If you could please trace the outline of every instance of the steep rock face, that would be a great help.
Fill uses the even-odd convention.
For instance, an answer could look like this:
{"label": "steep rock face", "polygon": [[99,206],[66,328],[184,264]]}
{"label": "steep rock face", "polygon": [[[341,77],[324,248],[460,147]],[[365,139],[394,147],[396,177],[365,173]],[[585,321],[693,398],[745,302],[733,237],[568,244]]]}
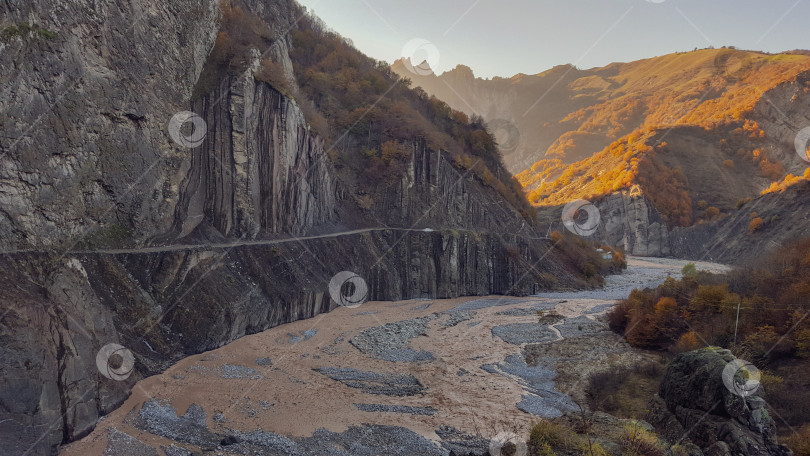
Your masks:
{"label": "steep rock face", "polygon": [[[743,263],[755,261],[766,253],[799,238],[810,236],[810,227],[807,222],[807,206],[810,202],[810,182],[803,181],[789,187],[783,192],[765,194],[747,203],[720,220],[687,228],[675,228],[670,234],[673,255],[682,258],[697,259],[730,263]],[[749,228],[753,216],[763,219],[762,227],[753,231]]]}
{"label": "steep rock face", "polygon": [[[98,418],[122,403],[135,381],[161,371],[184,356],[212,349],[248,334],[325,312],[335,305],[328,292],[329,280],[339,271],[351,269],[366,280],[371,300],[394,300],[421,297],[451,298],[463,295],[528,294],[545,287],[541,274],[555,275],[563,286],[573,286],[579,272],[565,268],[558,252],[550,243],[469,231],[429,232],[379,229],[355,234],[273,244],[147,252],[69,254],[64,257],[54,254],[15,254],[1,259],[0,313],[3,326],[0,401],[0,451],[4,454],[47,454],[61,443],[81,437],[92,430]],[[135,366],[131,375],[118,382],[103,376],[95,361],[100,349],[110,343],[120,343],[134,354]]]}
{"label": "steep rock face", "polygon": [[121,225],[131,226],[140,239],[169,231],[177,198],[178,179],[171,164],[179,151],[164,132],[171,115],[188,108],[186,103],[215,39],[220,12],[217,0],[184,0],[168,3],[151,0],[136,0],[124,3],[112,0],[94,2],[45,0],[40,2],[3,2],[0,6],[2,37],[0,43],[0,248],[6,249],[70,245],[74,240],[100,228]]}
{"label": "steep rock face", "polygon": [[494,192],[481,186],[470,174],[453,166],[445,153],[429,150],[420,142],[416,142],[407,169],[395,190],[384,195],[374,209],[375,224],[380,224],[405,228],[430,228],[437,229],[457,227],[532,236],[532,230],[517,211]]}
{"label": "steep rock face", "polygon": [[667,256],[671,254],[668,228],[662,216],[643,195],[637,189],[616,192],[600,200],[596,205],[599,210],[601,222],[595,236],[607,244],[612,246],[621,247],[630,254],[644,256]]}
{"label": "steep rock face", "polygon": [[801,176],[807,167],[808,163],[802,159],[796,151],[795,140],[798,132],[804,128],[810,127],[810,97],[805,95],[810,92],[810,72],[803,72],[791,81],[781,84],[768,91],[758,102],[754,108],[752,116],[766,133],[769,138],[773,138],[777,144],[767,149],[775,159],[782,163],[787,172]]}
{"label": "steep rock face", "polygon": [[250,77],[230,78],[213,92],[195,104],[194,109],[212,127],[201,146],[193,149],[190,161],[184,164],[185,176],[181,184],[180,199],[176,214],[176,236],[181,238],[190,233],[202,222],[209,224],[225,237],[252,238],[262,234],[284,233],[301,234],[314,226],[336,219],[335,183],[330,164],[324,157],[323,141],[310,130],[297,104],[267,84]]}
{"label": "steep rock face", "polygon": [[725,386],[723,378],[725,366],[736,359],[730,351],[713,347],[685,353],[675,358],[669,366],[660,386],[659,396],[651,405],[650,421],[669,439],[676,440],[686,436],[707,454],[718,455],[770,455],[787,456],[793,453],[777,443],[775,423],[765,409],[765,402],[757,393],[745,396],[735,394]]}

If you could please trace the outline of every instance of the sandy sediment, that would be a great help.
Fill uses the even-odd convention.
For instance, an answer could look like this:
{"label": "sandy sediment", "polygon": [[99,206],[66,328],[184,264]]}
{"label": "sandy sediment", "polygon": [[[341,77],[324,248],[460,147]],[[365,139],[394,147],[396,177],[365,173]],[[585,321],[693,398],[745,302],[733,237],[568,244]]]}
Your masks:
{"label": "sandy sediment", "polygon": [[[102,454],[112,440],[127,441],[116,432],[123,432],[156,449],[174,444],[195,450],[201,447],[159,436],[138,424],[138,413],[149,400],[163,400],[182,415],[195,403],[205,412],[204,423],[216,436],[264,429],[293,439],[308,437],[321,428],[338,433],[366,423],[403,427],[437,443],[441,438],[435,431],[451,427],[486,440],[505,430],[525,434],[536,414],[553,416],[574,406],[576,381],[556,382],[558,365],[582,375],[623,357],[629,362],[640,356],[598,319],[620,297],[625,297],[633,287],[656,285],[669,275],[677,277],[685,261],[630,258],[630,267],[624,275],[609,277],[606,289],[518,298],[494,296],[440,300],[416,300],[396,302],[368,302],[357,308],[338,308],[333,312],[247,336],[221,348],[184,359],[161,374],[137,382],[129,399],[118,409],[103,419],[91,435],[63,449],[65,455]],[[537,367],[524,364],[522,349],[528,341],[549,344]],[[549,325],[538,323],[537,310],[562,315],[566,320]],[[698,269],[723,270],[721,265],[699,264]]]}

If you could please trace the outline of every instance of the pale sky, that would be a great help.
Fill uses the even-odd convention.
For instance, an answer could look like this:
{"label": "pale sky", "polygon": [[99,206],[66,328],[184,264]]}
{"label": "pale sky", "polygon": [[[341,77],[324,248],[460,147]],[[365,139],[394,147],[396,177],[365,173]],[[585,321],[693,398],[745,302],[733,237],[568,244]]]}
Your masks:
{"label": "pale sky", "polygon": [[461,64],[469,65],[479,77],[499,76],[508,77],[518,73],[534,74],[561,64],[571,63],[583,68],[602,66],[615,61],[629,61],[698,48],[729,45],[740,48],[773,52],[810,48],[810,37],[807,20],[810,16],[810,0],[537,0],[298,0],[324,20],[329,27],[353,41],[356,47],[371,57],[391,62],[401,56],[406,44],[416,39],[424,40],[434,47],[416,46],[416,59],[426,59],[430,50],[437,74]]}

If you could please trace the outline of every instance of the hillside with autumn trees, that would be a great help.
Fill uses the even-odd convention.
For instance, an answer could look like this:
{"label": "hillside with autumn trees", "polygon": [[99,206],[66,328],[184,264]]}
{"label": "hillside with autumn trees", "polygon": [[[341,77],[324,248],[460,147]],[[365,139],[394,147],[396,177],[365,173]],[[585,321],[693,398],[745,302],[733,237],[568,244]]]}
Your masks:
{"label": "hillside with autumn trees", "polygon": [[[505,168],[494,136],[480,116],[469,116],[421,90],[412,88],[409,80],[401,78],[392,71],[388,63],[370,58],[355,48],[351,42],[329,28],[315,14],[290,1],[288,7],[297,10],[297,20],[287,35],[279,36],[274,31],[274,16],[252,13],[244,1],[232,0],[221,3],[222,21],[215,43],[191,98],[200,99],[223,81],[250,72],[256,80],[266,83],[283,95],[295,100],[310,127],[324,143],[327,156],[340,181],[340,189],[356,202],[357,210],[351,217],[371,223],[397,221],[396,217],[378,220],[394,203],[386,200],[397,193],[409,167],[415,166],[416,154],[420,154],[435,165],[440,161],[449,163],[460,176],[469,177],[484,188],[482,195],[497,194],[495,201],[503,197],[510,205],[498,205],[502,210],[513,211],[530,227],[536,216],[519,183]],[[289,46],[290,67],[268,52],[258,56],[250,51],[257,46],[272,49],[281,41]]]}
{"label": "hillside with autumn trees", "polygon": [[803,445],[807,445],[810,434],[810,385],[806,379],[810,367],[810,285],[806,280],[810,272],[810,237],[790,243],[768,255],[726,274],[718,275],[699,271],[693,263],[685,266],[682,279],[669,278],[655,289],[633,290],[627,299],[621,300],[608,316],[610,327],[623,336],[634,347],[675,354],[708,346],[718,346],[731,349],[737,356],[755,364],[762,373],[761,381],[769,407],[777,416],[777,425],[787,438],[804,436]]}
{"label": "hillside with autumn trees", "polygon": [[661,214],[670,228],[713,221],[734,210],[739,201],[769,191],[777,191],[803,177],[806,164],[795,151],[794,140],[799,129],[807,123],[806,114],[810,105],[810,56],[803,52],[772,54],[723,48],[672,54],[628,63],[616,63],[587,71],[566,65],[535,75],[518,75],[511,78],[475,79],[469,69],[463,66],[442,75],[417,76],[403,71],[401,62],[395,69],[458,109],[479,112],[493,124],[511,123],[519,133],[518,146],[504,157],[535,206],[556,206],[577,198],[594,200],[624,189],[638,188]]}

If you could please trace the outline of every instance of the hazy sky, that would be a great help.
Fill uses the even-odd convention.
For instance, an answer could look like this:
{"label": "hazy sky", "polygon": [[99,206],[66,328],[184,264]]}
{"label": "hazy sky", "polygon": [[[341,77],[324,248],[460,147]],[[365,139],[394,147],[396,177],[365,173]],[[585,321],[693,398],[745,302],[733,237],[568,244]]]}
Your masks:
{"label": "hazy sky", "polygon": [[417,59],[426,59],[430,50],[438,74],[461,63],[470,66],[479,77],[510,76],[519,73],[534,74],[560,64],[572,63],[582,68],[601,66],[614,61],[630,61],[678,51],[725,45],[772,52],[810,48],[810,32],[807,20],[810,16],[810,0],[509,0],[298,0],[324,20],[328,26],[353,41],[356,47],[372,57],[390,62],[400,57],[406,44],[415,39],[425,40],[436,48],[413,45]]}

